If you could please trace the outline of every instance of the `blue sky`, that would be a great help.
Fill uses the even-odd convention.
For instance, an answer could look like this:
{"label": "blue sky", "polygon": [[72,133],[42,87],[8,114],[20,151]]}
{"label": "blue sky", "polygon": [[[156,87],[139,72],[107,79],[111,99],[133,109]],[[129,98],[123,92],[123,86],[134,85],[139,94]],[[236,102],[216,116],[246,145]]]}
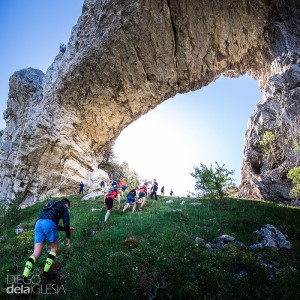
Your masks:
{"label": "blue sky", "polygon": [[71,29],[76,23],[79,16],[81,15],[83,0],[0,0],[0,34],[1,44],[0,67],[0,109],[1,115],[0,122],[0,128],[4,128],[5,124],[1,113],[5,110],[8,96],[8,87],[9,77],[15,72],[21,69],[30,67],[42,70],[44,73],[54,60],[59,51],[59,47],[60,43],[67,44],[71,33]]}
{"label": "blue sky", "polygon": [[[186,191],[192,191],[196,180],[189,174],[193,171],[193,166],[197,166],[201,163],[215,166],[215,161],[227,168],[235,171],[234,178],[238,186],[240,182],[243,156],[244,138],[248,120],[261,96],[257,82],[246,75],[235,79],[221,78],[198,91],[178,95],[164,102],[129,126],[122,132],[116,143],[115,150],[119,159],[128,161],[130,166],[145,178],[149,180],[156,178],[160,185],[165,185],[165,192],[169,192],[171,188],[178,195],[186,195]],[[144,133],[148,137],[144,147],[141,141]],[[128,148],[128,141],[132,137],[134,141],[132,147]]]}
{"label": "blue sky", "polygon": [[[243,76],[236,79],[221,78],[198,91],[178,95],[164,102],[129,126],[122,132],[116,143],[115,150],[120,162],[127,161],[131,169],[136,170],[143,179],[151,180],[156,177],[160,187],[164,184],[166,193],[173,189],[176,195],[185,195],[187,190],[193,190],[195,180],[190,174],[193,170],[193,166],[198,165],[202,162],[208,165],[216,161],[231,170],[235,170],[234,177],[236,184],[240,184],[243,154],[244,138],[248,120],[261,96],[260,90],[256,81],[247,76]],[[5,125],[2,115],[7,103],[9,77],[15,72],[21,69],[31,67],[41,70],[45,73],[59,51],[60,43],[67,44],[73,27],[81,13],[83,0],[0,0],[0,37],[1,41],[0,70],[0,129],[4,129]]]}

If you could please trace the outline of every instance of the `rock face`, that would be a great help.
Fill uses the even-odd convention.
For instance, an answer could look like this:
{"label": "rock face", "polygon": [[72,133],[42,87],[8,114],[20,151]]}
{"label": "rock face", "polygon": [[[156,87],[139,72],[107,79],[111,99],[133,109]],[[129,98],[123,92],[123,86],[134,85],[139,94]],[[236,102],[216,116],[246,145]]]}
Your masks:
{"label": "rock face", "polygon": [[[257,145],[263,133],[264,124],[268,123],[268,112],[260,114],[261,108],[274,101],[274,110],[286,111],[287,119],[292,120],[292,113],[299,107],[299,72],[299,43],[300,39],[299,0],[258,0],[194,1],[182,0],[167,1],[155,0],[151,1],[129,0],[125,3],[117,0],[85,0],[82,15],[73,29],[65,52],[59,53],[45,75],[41,71],[30,69],[18,71],[10,79],[8,107],[4,115],[7,125],[1,138],[0,160],[1,178],[0,199],[13,199],[13,192],[20,192],[26,204],[42,199],[47,194],[60,195],[74,192],[81,180],[88,180],[91,186],[99,176],[105,176],[98,168],[103,152],[112,145],[122,129],[160,103],[176,94],[198,89],[217,79],[220,75],[237,76],[247,73],[258,80],[264,92],[263,103],[259,104],[251,120],[247,134],[243,174],[243,195],[250,195],[253,186],[257,191],[257,196],[268,198],[274,187],[265,181],[264,174],[270,170],[261,167],[258,175],[254,165],[264,166],[264,159]],[[281,196],[289,197],[283,181],[279,179],[277,190]],[[280,100],[275,97],[280,89],[283,84]],[[289,61],[281,60],[282,53],[289,57]]]}
{"label": "rock face", "polygon": [[[287,177],[287,172],[294,167],[300,165],[300,154],[299,150],[300,140],[300,62],[300,55],[289,53],[288,55],[284,54],[278,57],[271,65],[273,75],[268,78],[263,91],[263,98],[257,106],[250,120],[246,135],[246,142],[244,150],[244,158],[242,174],[243,180],[239,192],[240,196],[272,200],[278,202],[283,202],[291,200],[290,192],[291,184]],[[264,147],[262,143],[265,131],[273,134],[273,140]]]}

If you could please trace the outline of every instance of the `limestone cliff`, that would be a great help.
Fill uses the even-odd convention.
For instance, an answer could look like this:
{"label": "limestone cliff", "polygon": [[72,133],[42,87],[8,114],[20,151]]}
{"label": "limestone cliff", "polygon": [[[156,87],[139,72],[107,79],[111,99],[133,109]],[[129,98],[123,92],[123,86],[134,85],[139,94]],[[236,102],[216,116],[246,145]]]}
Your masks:
{"label": "limestone cliff", "polygon": [[[246,136],[246,141],[244,151],[243,171],[242,176],[243,180],[240,189],[239,195],[247,197],[273,200],[277,202],[283,202],[291,199],[290,191],[291,187],[291,182],[287,178],[287,172],[294,167],[300,165],[300,154],[299,150],[300,140],[300,120],[299,116],[300,112],[300,59],[299,55],[289,53],[289,55],[284,54],[278,57],[272,64],[272,75],[268,78],[263,91],[263,98],[257,106],[250,120]],[[272,133],[272,140],[264,147],[262,143],[265,131]]]}
{"label": "limestone cliff", "polygon": [[[271,86],[273,78],[285,78],[289,93],[293,93],[293,107],[299,107],[299,94],[289,85],[288,67],[297,75],[300,35],[299,0],[224,0],[197,1],[185,0],[126,0],[85,0],[82,14],[73,29],[65,52],[58,55],[45,74],[33,69],[22,70],[11,76],[8,106],[5,115],[7,126],[2,136],[0,153],[1,185],[0,199],[11,198],[13,191],[22,193],[25,203],[36,201],[45,193],[59,194],[73,192],[79,181],[89,178],[91,183],[100,174],[96,175],[103,151],[109,147],[125,127],[160,103],[176,94],[198,89],[210,83],[221,75],[236,76],[247,73],[259,80],[266,102],[271,100],[265,86]],[[265,186],[263,172],[269,171],[261,169],[259,184],[253,179],[258,177],[253,168],[252,159],[261,155],[255,147],[261,136],[265,114],[260,115],[258,125],[255,111],[247,135],[243,175],[244,195],[251,192],[250,183],[261,192]],[[282,52],[297,59],[289,62],[286,67],[279,63]],[[285,110],[289,104],[289,94],[282,93],[280,100]],[[291,75],[298,85],[296,76]],[[257,160],[262,164],[263,157]],[[268,199],[267,192],[262,195]],[[281,180],[278,185],[285,185]]]}

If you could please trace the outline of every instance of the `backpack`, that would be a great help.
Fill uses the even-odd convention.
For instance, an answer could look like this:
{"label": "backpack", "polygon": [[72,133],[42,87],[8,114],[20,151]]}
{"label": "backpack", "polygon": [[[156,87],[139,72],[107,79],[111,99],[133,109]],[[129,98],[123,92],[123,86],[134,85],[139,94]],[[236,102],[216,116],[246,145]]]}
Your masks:
{"label": "backpack", "polygon": [[62,205],[64,203],[60,201],[50,201],[43,207],[43,211],[48,212],[48,217],[56,222],[56,221],[60,220],[58,219],[62,216],[64,209]]}
{"label": "backpack", "polygon": [[56,200],[58,201],[49,201],[43,208],[44,211],[46,211],[50,209],[54,208],[55,204],[60,203],[58,202],[62,202],[60,201]]}
{"label": "backpack", "polygon": [[109,188],[109,193],[113,193],[112,192],[117,189],[117,186],[114,185]]}
{"label": "backpack", "polygon": [[127,197],[130,195],[134,197],[136,196],[136,191],[134,189],[132,190],[128,193]]}

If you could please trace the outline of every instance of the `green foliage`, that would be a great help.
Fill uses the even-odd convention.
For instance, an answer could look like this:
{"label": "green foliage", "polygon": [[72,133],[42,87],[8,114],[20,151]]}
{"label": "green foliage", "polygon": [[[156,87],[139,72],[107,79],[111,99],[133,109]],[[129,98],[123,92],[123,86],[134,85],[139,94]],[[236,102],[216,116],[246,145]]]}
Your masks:
{"label": "green foliage", "polygon": [[216,166],[214,170],[211,165],[208,169],[208,167],[202,163],[201,163],[199,167],[194,167],[194,173],[190,173],[196,180],[195,189],[202,191],[206,196],[207,194],[211,197],[221,198],[226,196],[226,191],[228,187],[232,185],[232,179],[231,175],[235,174],[233,170],[229,171],[230,170],[225,169],[224,165],[220,166],[216,161]]}
{"label": "green foliage", "polygon": [[26,245],[30,244],[31,246],[32,242],[34,231],[35,230],[31,229],[26,231],[25,231],[22,233],[18,235],[17,236],[16,238],[18,243],[20,243],[22,245]]}
{"label": "green foliage", "polygon": [[[70,216],[72,225],[76,230],[71,237],[71,247],[66,246],[64,233],[60,232],[58,254],[52,267],[59,277],[52,282],[64,286],[65,293],[50,296],[59,299],[128,299],[133,300],[156,299],[259,299],[297,299],[300,282],[300,273],[280,274],[270,280],[268,270],[259,263],[255,253],[229,245],[222,251],[208,251],[203,244],[195,245],[195,237],[202,237],[206,244],[224,233],[231,235],[248,246],[257,242],[256,237],[253,232],[268,223],[272,224],[279,230],[288,235],[288,240],[294,245],[292,250],[281,251],[279,256],[267,251],[263,254],[264,261],[271,262],[300,270],[300,209],[285,207],[265,202],[236,199],[207,199],[159,197],[158,201],[148,200],[145,207],[141,212],[133,213],[127,211],[121,216],[119,210],[112,210],[108,226],[102,226],[105,212],[103,199],[87,201],[81,201],[81,195],[67,197],[71,200]],[[11,225],[4,228],[0,235],[5,237],[0,246],[0,299],[6,299],[6,276],[10,274],[21,274],[29,253],[29,232],[23,233],[18,239],[14,232],[16,225]],[[17,222],[33,224],[39,212],[47,201],[19,211],[22,212]],[[32,273],[37,275],[42,272],[49,249],[45,249],[42,256],[35,265]],[[137,247],[130,247],[126,242],[131,238],[137,241]],[[235,275],[244,270],[248,275],[240,278]],[[34,296],[31,298],[49,299],[49,295]],[[165,202],[172,199],[171,204]]]}
{"label": "green foliage", "polygon": [[16,220],[18,220],[20,213],[19,205],[21,204],[22,200],[22,199],[20,195],[21,194],[15,193],[13,201],[0,201],[0,225],[3,226],[7,226],[11,224],[16,222]]}
{"label": "green foliage", "polygon": [[140,185],[140,180],[138,174],[135,172],[130,175],[125,177],[124,179],[128,184],[128,191],[132,190],[133,189],[134,189]]}
{"label": "green foliage", "polygon": [[118,181],[122,179],[126,181],[128,184],[128,190],[133,189],[137,186],[139,185],[140,180],[138,175],[137,172],[130,170],[127,162],[120,163],[118,162],[114,153],[112,149],[106,151],[103,160],[99,166],[99,168],[100,168],[106,171],[111,179]]}
{"label": "green foliage", "polygon": [[293,139],[293,149],[294,153],[296,153],[300,151],[299,140],[299,136],[298,139]]}
{"label": "green foliage", "polygon": [[271,129],[266,130],[263,134],[259,143],[261,147],[262,152],[264,156],[263,158],[266,165],[270,170],[276,168],[291,155],[294,155],[298,153],[300,149],[300,138],[299,134],[300,128],[300,122],[298,117],[294,117],[292,124],[294,125],[287,124],[282,115],[276,115],[274,122]]}
{"label": "green foliage", "polygon": [[117,180],[117,181],[124,177],[125,175],[122,169],[120,164],[116,161],[112,161],[114,162],[110,162],[105,165],[103,164],[100,165],[100,167],[108,173],[110,179]]}
{"label": "green foliage", "polygon": [[130,170],[129,166],[127,162],[123,162],[121,165],[121,167],[123,171],[124,176],[123,179],[127,182],[128,186],[128,191],[134,189],[140,185],[140,181],[141,181],[137,172],[135,171]]}
{"label": "green foliage", "polygon": [[263,135],[262,140],[261,139],[260,144],[261,146],[270,148],[272,144],[273,142],[274,144],[275,139],[275,135],[272,131],[268,130],[266,130]]}
{"label": "green foliage", "polygon": [[300,166],[299,166],[290,170],[287,175],[287,178],[291,180],[294,185],[294,186],[291,190],[291,194],[295,197],[299,197],[300,195]]}
{"label": "green foliage", "polygon": [[259,142],[263,150],[266,160],[268,166],[271,170],[276,164],[276,161],[279,159],[278,154],[277,156],[279,150],[278,149],[277,140],[275,135],[272,131],[268,130],[266,130],[263,135],[261,140]]}

